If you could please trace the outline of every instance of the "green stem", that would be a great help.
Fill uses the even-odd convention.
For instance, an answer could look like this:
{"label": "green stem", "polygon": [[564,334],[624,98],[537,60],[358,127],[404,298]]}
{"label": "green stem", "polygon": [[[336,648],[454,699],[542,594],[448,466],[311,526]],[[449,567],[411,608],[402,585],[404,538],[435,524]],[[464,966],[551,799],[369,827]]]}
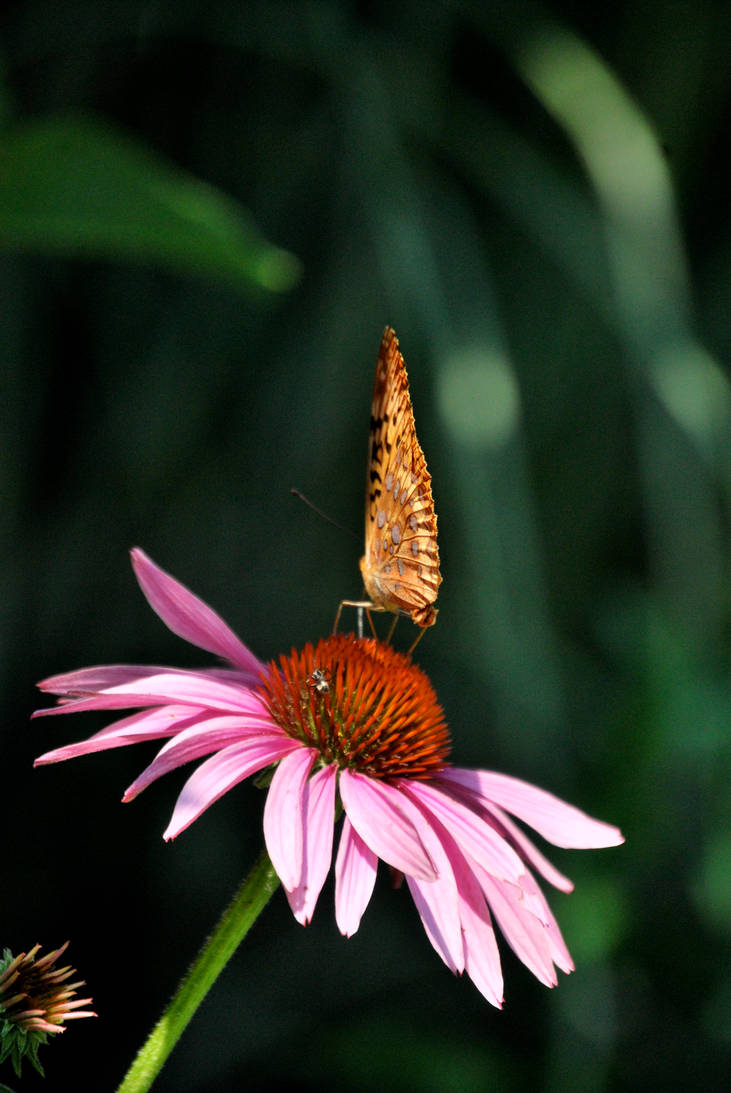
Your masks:
{"label": "green stem", "polygon": [[184,1030],[211,987],[269,900],[279,882],[267,854],[264,850],[259,859],[224,913],[193,964],[181,982],[176,993],[139,1052],[116,1093],[144,1093],[149,1089]]}

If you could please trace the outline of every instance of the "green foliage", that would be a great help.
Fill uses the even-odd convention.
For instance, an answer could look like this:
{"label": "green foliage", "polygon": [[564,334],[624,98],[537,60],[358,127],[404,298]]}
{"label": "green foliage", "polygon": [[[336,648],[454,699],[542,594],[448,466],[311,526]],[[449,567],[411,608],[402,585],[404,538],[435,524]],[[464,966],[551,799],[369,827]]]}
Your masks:
{"label": "green foliage", "polygon": [[285,291],[293,286],[299,275],[299,263],[290,253],[267,242],[239,203],[177,168],[109,125],[84,117],[55,117],[26,123],[3,133],[0,149],[0,247],[70,255],[81,254],[133,260],[224,281],[241,290]]}
{"label": "green foliage", "polygon": [[17,1076],[21,1076],[23,1059],[28,1060],[35,1070],[43,1077],[44,1072],[38,1056],[39,1047],[46,1043],[48,1038],[46,1033],[35,1030],[28,1030],[20,1028],[13,1022],[3,1017],[0,1008],[0,1064],[6,1060],[10,1061]]}

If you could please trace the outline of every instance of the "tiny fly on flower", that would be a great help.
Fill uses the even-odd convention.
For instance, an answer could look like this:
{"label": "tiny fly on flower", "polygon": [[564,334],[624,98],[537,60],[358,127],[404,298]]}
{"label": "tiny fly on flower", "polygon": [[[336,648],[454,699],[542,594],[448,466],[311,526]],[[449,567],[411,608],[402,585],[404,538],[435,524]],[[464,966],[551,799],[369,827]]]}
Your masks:
{"label": "tiny fly on flower", "polygon": [[315,668],[308,679],[308,683],[312,690],[322,695],[327,694],[329,690],[330,673],[328,669]]}

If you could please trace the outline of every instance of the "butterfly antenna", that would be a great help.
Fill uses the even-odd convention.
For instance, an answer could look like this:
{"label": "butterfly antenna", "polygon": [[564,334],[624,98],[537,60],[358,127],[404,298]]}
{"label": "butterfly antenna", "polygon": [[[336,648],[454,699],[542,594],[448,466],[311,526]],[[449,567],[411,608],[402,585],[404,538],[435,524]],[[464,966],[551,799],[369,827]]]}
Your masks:
{"label": "butterfly antenna", "polygon": [[345,533],[353,536],[357,541],[358,537],[351,529],[347,528],[340,524],[324,512],[306,497],[302,492],[295,488],[291,488],[290,493],[302,501],[324,520]]}

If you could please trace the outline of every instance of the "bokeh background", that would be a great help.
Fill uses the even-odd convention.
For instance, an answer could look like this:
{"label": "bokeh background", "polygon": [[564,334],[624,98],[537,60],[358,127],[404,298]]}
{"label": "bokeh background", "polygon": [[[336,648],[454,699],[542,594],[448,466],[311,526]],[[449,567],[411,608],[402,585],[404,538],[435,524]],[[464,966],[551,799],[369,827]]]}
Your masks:
{"label": "bokeh background", "polygon": [[[111,1091],[261,845],[262,792],[243,784],[171,845],[160,838],[187,770],[162,780],[127,807],[119,797],[155,751],[129,748],[33,772],[34,756],[103,727],[103,717],[29,722],[36,679],[78,666],[119,661],[203,665],[211,660],[166,631],[136,589],[126,551],[136,543],[213,605],[264,660],[328,632],[340,598],[358,596],[367,426],[375,360],[383,325],[395,326],[406,358],[420,439],[433,477],[444,579],[438,621],[415,654],[436,685],[454,735],[454,761],[523,776],[623,828],[628,842],[617,850],[552,853],[577,890],[551,899],[578,968],[548,992],[504,949],[506,1008],[500,1014],[444,967],[429,946],[407,892],[392,892],[384,870],[358,935],[346,942],[336,931],[329,884],[308,929],[295,925],[280,891],[224,974],[157,1081],[160,1093],[267,1089],[389,1091],[724,1089],[731,1034],[729,830],[731,383],[730,87],[731,6],[706,0],[587,5],[575,2],[139,2],[27,0],[5,5],[0,26],[0,385],[3,560],[0,943],[16,950],[71,940],[69,955],[86,979],[100,1017],[75,1026],[43,1055],[48,1079],[0,1073],[11,1086]],[[295,485],[359,538],[336,531],[289,495]],[[401,622],[395,640],[405,648],[412,630]]]}

